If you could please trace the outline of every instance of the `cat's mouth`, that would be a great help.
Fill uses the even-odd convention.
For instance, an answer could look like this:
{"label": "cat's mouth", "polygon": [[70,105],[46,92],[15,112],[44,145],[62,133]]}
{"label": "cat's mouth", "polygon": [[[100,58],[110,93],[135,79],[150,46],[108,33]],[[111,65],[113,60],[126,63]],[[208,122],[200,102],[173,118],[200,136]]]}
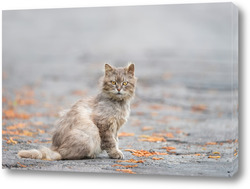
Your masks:
{"label": "cat's mouth", "polygon": [[117,95],[122,95],[122,93],[118,92],[117,91]]}

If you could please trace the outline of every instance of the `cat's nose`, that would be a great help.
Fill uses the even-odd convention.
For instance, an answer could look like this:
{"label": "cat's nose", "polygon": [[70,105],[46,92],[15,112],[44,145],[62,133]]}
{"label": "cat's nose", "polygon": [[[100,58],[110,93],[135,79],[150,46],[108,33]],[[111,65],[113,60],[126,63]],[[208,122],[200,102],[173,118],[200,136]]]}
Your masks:
{"label": "cat's nose", "polygon": [[119,93],[121,89],[119,88],[117,88],[117,90]]}

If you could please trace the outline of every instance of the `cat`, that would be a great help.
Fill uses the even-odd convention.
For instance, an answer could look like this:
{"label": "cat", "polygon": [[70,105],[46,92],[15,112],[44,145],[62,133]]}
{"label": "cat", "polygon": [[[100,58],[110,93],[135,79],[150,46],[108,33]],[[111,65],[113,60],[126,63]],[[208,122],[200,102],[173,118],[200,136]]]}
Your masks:
{"label": "cat", "polygon": [[41,149],[23,150],[19,151],[18,156],[22,158],[27,158],[49,160],[77,160],[87,158],[94,158],[103,151],[106,151],[110,158],[117,159],[122,159],[125,157],[118,147],[118,132],[122,125],[126,123],[130,113],[130,103],[134,96],[137,79],[134,74],[135,68],[134,64],[130,64],[126,67],[122,67],[116,68],[108,64],[105,64],[105,71],[104,75],[101,79],[101,92],[96,97],[87,99],[81,99],[74,104],[69,110],[62,112],[59,119],[56,124],[56,128],[52,138],[52,144],[50,148],[42,147]]}

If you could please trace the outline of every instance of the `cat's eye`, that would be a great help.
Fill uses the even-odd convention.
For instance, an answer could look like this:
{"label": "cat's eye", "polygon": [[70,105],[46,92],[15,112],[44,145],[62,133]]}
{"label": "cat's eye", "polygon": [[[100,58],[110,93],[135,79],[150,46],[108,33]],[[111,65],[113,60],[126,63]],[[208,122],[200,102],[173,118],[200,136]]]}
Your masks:
{"label": "cat's eye", "polygon": [[111,81],[112,84],[115,85],[116,85],[116,82],[115,81]]}
{"label": "cat's eye", "polygon": [[129,82],[123,82],[123,84],[125,87],[128,83]]}

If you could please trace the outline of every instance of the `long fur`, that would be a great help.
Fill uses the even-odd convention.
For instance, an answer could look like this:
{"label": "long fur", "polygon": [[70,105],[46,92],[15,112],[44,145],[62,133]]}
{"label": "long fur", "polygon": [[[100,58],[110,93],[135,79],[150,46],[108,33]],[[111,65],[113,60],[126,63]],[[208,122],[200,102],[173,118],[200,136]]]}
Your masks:
{"label": "long fur", "polygon": [[107,151],[110,158],[122,159],[123,155],[118,146],[118,139],[117,135],[119,130],[126,122],[130,113],[130,102],[134,95],[135,91],[135,87],[137,79],[134,75],[134,64],[130,64],[129,66],[122,68],[115,68],[105,63],[105,73],[103,79],[102,77],[101,91],[95,98],[83,99],[76,102],[71,108],[60,113],[60,117],[56,124],[56,128],[52,138],[52,145],[49,149],[44,147],[38,150],[34,149],[30,150],[21,150],[18,154],[21,158],[44,159],[50,160],[71,159],[95,158],[100,153],[104,150]]}

